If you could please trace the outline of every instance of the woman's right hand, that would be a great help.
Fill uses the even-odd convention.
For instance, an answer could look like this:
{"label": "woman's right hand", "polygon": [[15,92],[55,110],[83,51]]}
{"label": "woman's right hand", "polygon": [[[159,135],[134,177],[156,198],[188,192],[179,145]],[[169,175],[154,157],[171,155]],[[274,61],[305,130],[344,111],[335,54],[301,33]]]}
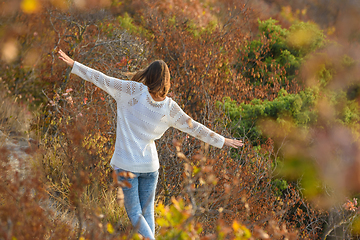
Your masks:
{"label": "woman's right hand", "polygon": [[233,139],[225,138],[224,146],[227,146],[236,148],[240,147],[244,145],[242,141],[242,140]]}
{"label": "woman's right hand", "polygon": [[74,60],[72,59],[67,55],[60,49],[58,52],[59,56],[59,59],[63,60],[68,66],[73,67],[74,63]]}

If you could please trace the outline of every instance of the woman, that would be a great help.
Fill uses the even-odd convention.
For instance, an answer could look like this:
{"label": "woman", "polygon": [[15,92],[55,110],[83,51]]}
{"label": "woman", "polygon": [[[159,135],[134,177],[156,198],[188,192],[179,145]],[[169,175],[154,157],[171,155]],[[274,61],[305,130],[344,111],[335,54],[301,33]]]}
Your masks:
{"label": "woman", "polygon": [[169,127],[174,127],[220,149],[225,145],[236,148],[243,145],[241,140],[228,139],[212,131],[201,124],[193,120],[181,109],[177,103],[167,96],[170,86],[170,74],[166,63],[161,60],[152,62],[148,67],[136,73],[130,81],[126,81],[110,77],[74,61],[59,49],[59,58],[72,68],[72,72],[85,80],[91,82],[111,95],[117,101],[117,125],[115,151],[110,163],[117,172],[126,171],[132,172],[136,177],[128,180],[131,185],[131,188],[123,188],[125,209],[132,224],[138,227],[140,234],[149,239],[155,239],[154,204],[156,186],[158,177],[159,161],[154,140],[160,138]]}

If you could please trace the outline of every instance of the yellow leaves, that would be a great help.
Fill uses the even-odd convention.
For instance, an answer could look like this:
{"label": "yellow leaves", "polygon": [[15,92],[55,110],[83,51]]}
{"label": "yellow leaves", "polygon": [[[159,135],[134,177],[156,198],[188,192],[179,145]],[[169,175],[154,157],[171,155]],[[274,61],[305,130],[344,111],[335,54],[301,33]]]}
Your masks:
{"label": "yellow leaves", "polygon": [[236,221],[234,221],[232,226],[234,230],[234,231],[238,231],[239,228],[240,230],[240,224]]}
{"label": "yellow leaves", "polygon": [[359,215],[357,215],[351,225],[351,230],[354,235],[356,235],[360,234],[360,219]]}
{"label": "yellow leaves", "polygon": [[82,146],[90,150],[96,150],[98,154],[101,154],[106,153],[106,148],[104,148],[104,145],[108,144],[110,142],[111,138],[104,135],[100,135],[102,134],[98,132],[97,133],[91,134],[85,137],[83,141]]}
{"label": "yellow leaves", "polygon": [[201,169],[196,166],[193,166],[193,172],[195,175],[201,171]]}
{"label": "yellow leaves", "polygon": [[232,225],[236,238],[234,239],[241,240],[246,240],[250,238],[251,238],[251,234],[249,230],[245,226],[240,224],[235,220]]}
{"label": "yellow leaves", "polygon": [[34,13],[40,10],[41,7],[39,1],[37,0],[22,0],[21,4],[20,6],[23,12],[29,14]]}
{"label": "yellow leaves", "polygon": [[[42,7],[41,4],[39,0],[22,0],[20,6],[21,10],[25,13],[30,14],[35,13],[41,10]],[[66,0],[50,0],[51,4],[58,8],[62,10],[66,10],[68,8],[68,4]],[[86,1],[84,0],[80,1],[86,3]],[[77,2],[79,1],[74,1]]]}
{"label": "yellow leaves", "polygon": [[172,204],[170,207],[166,206],[166,208],[161,202],[156,208],[157,212],[159,212],[159,218],[156,220],[159,225],[164,226],[171,226],[175,227],[180,225],[188,219],[188,218],[191,214],[192,209],[191,205],[187,206],[185,204],[183,200],[182,199],[178,200],[177,200],[173,197],[171,198]]}
{"label": "yellow leaves", "polygon": [[305,7],[302,11],[301,9],[301,13],[304,17],[306,15],[307,11],[307,9]]}
{"label": "yellow leaves", "polygon": [[178,211],[182,211],[182,210],[184,206],[183,202],[180,198],[180,201],[178,201],[174,198],[171,199],[171,200],[173,204],[173,205]]}
{"label": "yellow leaves", "polygon": [[281,12],[280,14],[286,19],[290,22],[292,23],[299,20],[302,17],[299,15],[306,16],[307,12],[307,8],[305,8],[300,11],[300,8],[293,12],[291,6],[284,6],[283,8],[282,6]]}
{"label": "yellow leaves", "polygon": [[313,32],[309,30],[305,29],[299,29],[299,30],[292,32],[289,36],[288,40],[290,45],[292,45],[299,48],[301,47],[310,45],[313,41],[313,39],[315,36]]}
{"label": "yellow leaves", "polygon": [[334,26],[332,26],[328,28],[327,31],[327,35],[333,35],[335,33],[336,29]]}
{"label": "yellow leaves", "polygon": [[284,6],[286,7],[282,7],[281,11],[281,15],[285,18],[290,22],[294,22],[296,18],[293,15],[292,10],[290,6]]}
{"label": "yellow leaves", "polygon": [[114,232],[114,229],[112,225],[109,223],[107,225],[107,231],[111,234],[115,233]]}
{"label": "yellow leaves", "polygon": [[156,219],[156,223],[161,227],[160,231],[160,235],[166,239],[173,239],[176,235],[178,239],[197,239],[199,238],[198,234],[202,232],[202,229],[200,225],[195,223],[194,220],[189,221],[190,217],[193,213],[191,205],[186,206],[184,200],[182,199],[177,200],[173,197],[171,198],[172,204],[171,206],[165,206],[161,202],[156,208],[156,212],[158,213],[158,217]]}
{"label": "yellow leaves", "polygon": [[163,218],[160,218],[156,219],[157,224],[161,227],[169,227],[169,223],[170,222],[166,221],[167,220]]}

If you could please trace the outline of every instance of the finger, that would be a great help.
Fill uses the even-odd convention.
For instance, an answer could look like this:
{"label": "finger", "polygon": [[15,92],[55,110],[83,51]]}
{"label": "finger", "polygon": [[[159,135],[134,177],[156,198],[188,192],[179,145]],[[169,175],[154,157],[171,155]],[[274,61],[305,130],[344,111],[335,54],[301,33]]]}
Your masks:
{"label": "finger", "polygon": [[68,56],[61,50],[60,49],[59,53],[61,56],[66,57]]}

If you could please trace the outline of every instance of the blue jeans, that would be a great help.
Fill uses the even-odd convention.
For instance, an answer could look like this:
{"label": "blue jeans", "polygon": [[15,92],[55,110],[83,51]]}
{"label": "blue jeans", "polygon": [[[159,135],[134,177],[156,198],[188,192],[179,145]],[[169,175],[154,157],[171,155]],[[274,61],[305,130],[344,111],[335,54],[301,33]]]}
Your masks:
{"label": "blue jeans", "polygon": [[[147,173],[132,173],[136,175],[136,177],[132,179],[125,179],[131,184],[131,188],[123,187],[124,199],[124,203],[127,214],[131,222],[134,227],[138,228],[138,232],[143,236],[150,239],[155,239],[155,229],[154,208],[155,192],[158,179],[158,171]],[[119,176],[117,180],[122,181],[126,178]],[[117,169],[116,172],[119,173],[125,170]]]}

